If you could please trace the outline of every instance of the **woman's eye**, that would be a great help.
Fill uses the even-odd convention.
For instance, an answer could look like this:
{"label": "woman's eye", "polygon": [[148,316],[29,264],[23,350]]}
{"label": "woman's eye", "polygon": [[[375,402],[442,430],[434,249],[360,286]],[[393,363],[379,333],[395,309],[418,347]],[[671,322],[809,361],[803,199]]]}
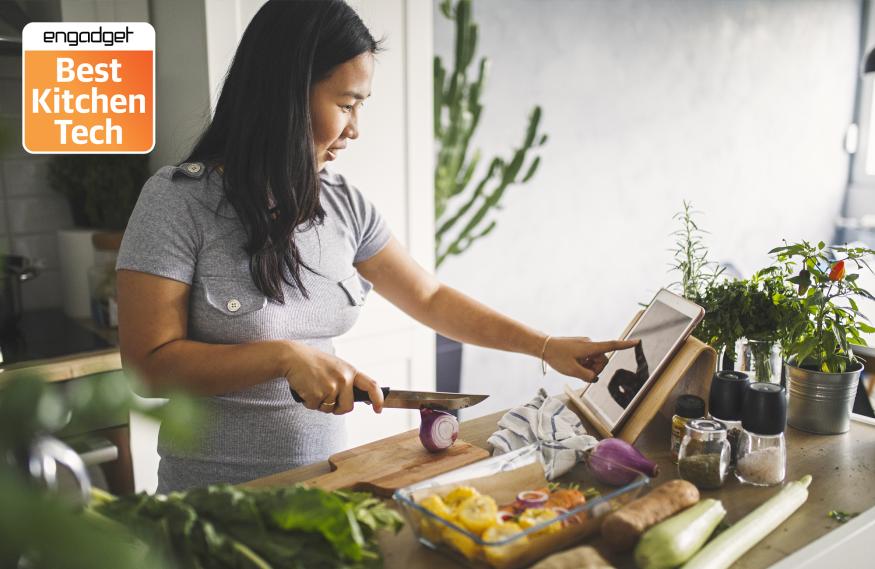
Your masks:
{"label": "woman's eye", "polygon": [[342,105],[340,106],[343,111],[343,112],[347,113],[352,112],[352,111],[356,106],[360,109],[363,107],[364,103],[363,101],[359,101],[354,104],[348,105]]}

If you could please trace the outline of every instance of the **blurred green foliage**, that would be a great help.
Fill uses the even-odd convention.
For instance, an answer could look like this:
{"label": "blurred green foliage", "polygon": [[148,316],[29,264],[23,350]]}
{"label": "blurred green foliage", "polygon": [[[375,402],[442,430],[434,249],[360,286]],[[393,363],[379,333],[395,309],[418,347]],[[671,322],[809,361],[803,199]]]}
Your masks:
{"label": "blurred green foliage", "polygon": [[[541,109],[538,105],[530,113],[522,144],[512,152],[510,158],[493,157],[484,174],[470,187],[482,158],[480,149],[470,150],[471,139],[478,126],[483,108],[480,101],[485,85],[488,60],[480,57],[475,76],[469,78],[469,68],[473,62],[477,46],[478,27],[472,18],[471,0],[442,0],[439,11],[455,24],[455,51],[452,71],[446,68],[440,57],[434,57],[434,131],[437,149],[435,176],[436,265],[440,266],[449,256],[461,254],[495,228],[496,220],[488,221],[486,216],[492,211],[501,209],[500,201],[510,185],[527,183],[535,174],[540,163],[540,156],[528,161],[528,154],[546,143],[548,135],[539,133]],[[449,207],[456,199],[460,205],[455,211],[449,211]]]}
{"label": "blurred green foliage", "polygon": [[74,222],[76,226],[107,230],[124,230],[144,184],[149,177],[148,155],[54,155],[50,163],[48,174],[49,183],[54,190],[67,197],[70,204]]}
{"label": "blurred green foliage", "polygon": [[159,407],[147,405],[135,395],[133,389],[141,389],[135,380],[120,378],[118,374],[106,374],[71,380],[63,390],[35,375],[20,376],[0,383],[0,518],[0,567],[16,567],[20,557],[25,556],[28,569],[90,569],[157,568],[167,566],[162,560],[153,558],[150,548],[133,539],[125,528],[87,510],[64,495],[48,492],[26,474],[22,465],[15,461],[27,456],[27,449],[38,437],[51,435],[64,428],[74,429],[92,424],[101,417],[113,416],[133,410],[162,421],[162,428],[189,445],[195,443],[195,429],[201,417],[194,402],[189,398],[175,394],[166,405]]}

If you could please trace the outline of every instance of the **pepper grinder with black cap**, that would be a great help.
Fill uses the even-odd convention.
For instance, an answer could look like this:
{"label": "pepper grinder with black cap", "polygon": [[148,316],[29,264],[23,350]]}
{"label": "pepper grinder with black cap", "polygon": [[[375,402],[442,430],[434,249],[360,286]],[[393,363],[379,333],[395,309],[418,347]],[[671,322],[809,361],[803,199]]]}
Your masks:
{"label": "pepper grinder with black cap", "polygon": [[786,448],[784,432],[786,426],[787,404],[784,388],[777,384],[767,383],[752,383],[747,390],[742,419],[742,434],[740,439],[738,460],[735,472],[737,478],[744,483],[761,486],[769,486],[779,484],[784,480],[786,473]]}
{"label": "pepper grinder with black cap", "polygon": [[742,412],[744,405],[744,399],[749,383],[748,375],[742,372],[726,370],[715,373],[712,380],[709,396],[709,414],[711,418],[723,424],[727,431],[727,439],[730,444],[730,466],[734,467],[737,461],[739,445],[742,429]]}

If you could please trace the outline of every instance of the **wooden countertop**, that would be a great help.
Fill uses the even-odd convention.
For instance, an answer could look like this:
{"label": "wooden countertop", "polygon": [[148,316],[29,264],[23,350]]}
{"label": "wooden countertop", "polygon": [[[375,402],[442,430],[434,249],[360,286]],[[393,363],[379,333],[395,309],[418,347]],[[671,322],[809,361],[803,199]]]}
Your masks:
{"label": "wooden countertop", "polygon": [[118,336],[117,329],[110,329],[97,326],[90,318],[75,319],[80,325],[96,334],[109,343],[111,347],[93,351],[73,354],[52,358],[30,360],[7,365],[0,369],[0,382],[7,381],[21,375],[37,374],[46,381],[53,382],[65,381],[94,374],[117,371],[122,369],[121,359],[118,347]]}
{"label": "wooden countertop", "polygon": [[[840,526],[827,516],[829,511],[863,512],[875,506],[875,425],[852,420],[850,431],[844,435],[828,436],[812,435],[787,427],[788,467],[787,480],[796,480],[807,474],[814,476],[808,501],[788,520],[734,564],[733,569],[761,569],[769,566]],[[422,546],[417,542],[408,524],[397,536],[385,535],[380,539],[387,569],[458,567],[454,561]],[[721,499],[728,512],[726,520],[732,524],[777,492],[777,488],[762,488],[743,485],[731,477],[720,491],[703,491],[702,496]],[[669,450],[669,422],[658,415],[635,445],[659,465],[661,474],[654,480],[655,485],[677,476],[675,465],[671,462]],[[502,412],[461,423],[460,438],[487,449],[486,439],[493,433]],[[289,484],[304,481],[329,471],[327,463],[303,467],[261,479],[256,483]],[[630,555],[612,559],[618,568],[635,568]]]}

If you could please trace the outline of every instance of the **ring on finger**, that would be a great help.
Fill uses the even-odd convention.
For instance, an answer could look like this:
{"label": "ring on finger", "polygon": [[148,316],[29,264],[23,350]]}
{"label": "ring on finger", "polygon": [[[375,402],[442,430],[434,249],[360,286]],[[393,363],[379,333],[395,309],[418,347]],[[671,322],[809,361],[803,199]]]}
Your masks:
{"label": "ring on finger", "polygon": [[320,405],[320,407],[328,407],[330,408],[335,406],[336,405],[336,401],[334,402],[322,402]]}

